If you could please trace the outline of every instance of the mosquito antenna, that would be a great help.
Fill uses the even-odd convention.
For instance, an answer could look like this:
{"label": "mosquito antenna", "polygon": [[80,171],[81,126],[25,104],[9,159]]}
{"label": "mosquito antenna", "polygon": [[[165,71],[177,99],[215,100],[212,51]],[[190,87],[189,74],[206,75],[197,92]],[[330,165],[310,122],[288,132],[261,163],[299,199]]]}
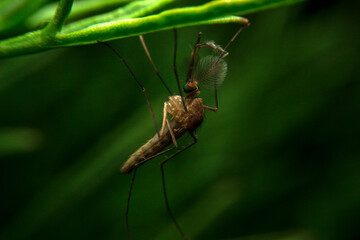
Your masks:
{"label": "mosquito antenna", "polygon": [[125,213],[126,221],[126,227],[128,239],[129,240],[131,239],[130,235],[129,224],[128,217],[130,202],[131,195],[134,182],[137,169],[136,167],[133,171],[134,171],[133,174],[131,181],[131,183],[128,196],[126,210],[126,215]]}
{"label": "mosquito antenna", "polygon": [[141,89],[145,97],[154,123],[158,137],[160,137],[159,130],[154,114],[148,97],[146,90],[137,78],[132,70],[120,53],[117,51],[109,44],[108,43],[97,40],[97,42],[103,44],[109,48],[121,59],[124,64],[128,69],[132,76],[135,80]]}
{"label": "mosquito antenna", "polygon": [[171,96],[174,95],[174,94],[167,85],[161,76],[151,56],[144,39],[142,35],[139,35],[139,38],[142,45],[151,64],[156,74],[163,84]]}
{"label": "mosquito antenna", "polygon": [[189,82],[192,82],[192,73],[194,65],[196,53],[197,48],[198,50],[198,45],[201,39],[202,34],[203,33],[199,32],[197,40],[194,46],[194,49],[193,49],[191,57],[188,71],[187,76],[187,80],[185,81]]}
{"label": "mosquito antenna", "polygon": [[182,102],[185,110],[187,113],[187,107],[186,107],[183,95],[182,89],[180,83],[178,74],[176,65],[177,51],[177,39],[178,41],[177,33],[177,29],[175,28],[173,29],[174,33],[174,50],[173,65],[173,69],[176,79],[179,93],[181,97]]}

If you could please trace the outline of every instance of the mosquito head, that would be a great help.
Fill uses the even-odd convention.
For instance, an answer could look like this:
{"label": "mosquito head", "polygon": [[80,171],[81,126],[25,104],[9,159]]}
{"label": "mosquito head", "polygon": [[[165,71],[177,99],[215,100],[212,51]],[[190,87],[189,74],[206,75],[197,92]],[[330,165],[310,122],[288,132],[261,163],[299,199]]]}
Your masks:
{"label": "mosquito head", "polygon": [[195,81],[191,81],[187,83],[186,83],[183,88],[185,93],[189,96],[195,96],[199,94],[200,92],[198,87],[198,83]]}

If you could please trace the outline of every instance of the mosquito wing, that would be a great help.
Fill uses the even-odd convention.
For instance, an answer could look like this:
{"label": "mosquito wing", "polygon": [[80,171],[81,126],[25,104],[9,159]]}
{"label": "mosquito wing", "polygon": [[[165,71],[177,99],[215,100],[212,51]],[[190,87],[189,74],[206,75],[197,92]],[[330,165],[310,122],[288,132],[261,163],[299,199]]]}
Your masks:
{"label": "mosquito wing", "polygon": [[201,59],[196,66],[194,76],[195,74],[195,79],[198,83],[200,87],[203,87],[209,89],[213,89],[216,81],[216,85],[221,85],[223,82],[226,76],[227,70],[227,63],[222,59],[217,56],[210,55]]}

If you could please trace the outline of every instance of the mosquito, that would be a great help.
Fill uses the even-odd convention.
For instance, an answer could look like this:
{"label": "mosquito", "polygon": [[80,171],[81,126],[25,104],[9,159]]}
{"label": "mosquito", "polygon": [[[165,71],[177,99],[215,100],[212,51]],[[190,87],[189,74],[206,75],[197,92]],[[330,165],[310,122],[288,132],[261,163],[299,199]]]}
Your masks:
{"label": "mosquito", "polygon": [[[218,108],[217,86],[222,83],[225,77],[227,69],[227,65],[224,59],[228,54],[227,49],[245,27],[249,26],[249,22],[245,22],[239,29],[224,48],[216,44],[212,41],[201,42],[202,32],[199,33],[191,54],[190,61],[186,77],[186,83],[181,90],[181,87],[176,65],[177,45],[177,31],[174,27],[174,46],[173,69],[178,87],[179,95],[175,95],[170,89],[160,74],[149,52],[143,36],[139,36],[140,41],[151,64],[156,74],[170,95],[169,100],[164,103],[162,125],[160,130],[155,119],[153,111],[147,94],[145,89],[123,57],[112,46],[105,42],[98,41],[112,50],[122,61],[144,94],[156,130],[156,134],[142,146],[133,153],[121,168],[121,173],[126,174],[133,172],[128,196],[125,217],[126,215],[126,227],[128,239],[130,239],[129,223],[128,218],[129,212],[130,200],[137,169],[146,162],[159,156],[176,149],[177,151],[165,159],[160,162],[163,190],[166,207],[169,215],[183,239],[190,239],[184,232],[178,223],[171,210],[168,200],[165,181],[164,165],[172,158],[196,144],[198,140],[194,132],[203,122],[205,109],[216,112]],[[203,82],[211,83],[214,90],[215,103],[215,107],[204,105],[202,98],[197,97],[200,93],[199,87]],[[186,132],[193,138],[193,142],[184,147],[178,147],[177,139],[183,136]],[[218,56],[210,55],[200,59],[199,50],[204,47],[212,48]],[[182,90],[187,95],[184,97]],[[169,147],[172,143],[173,147]]]}

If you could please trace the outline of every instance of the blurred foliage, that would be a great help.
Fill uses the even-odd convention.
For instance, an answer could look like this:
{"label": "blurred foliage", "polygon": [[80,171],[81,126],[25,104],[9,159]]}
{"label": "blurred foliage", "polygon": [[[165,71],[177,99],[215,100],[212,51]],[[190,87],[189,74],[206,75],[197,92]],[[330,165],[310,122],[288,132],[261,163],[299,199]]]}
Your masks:
{"label": "blurred foliage", "polygon": [[[170,204],[185,232],[195,240],[208,239],[256,240],[271,239],[285,240],[359,239],[360,181],[360,151],[359,144],[360,126],[359,42],[357,38],[358,3],[334,0],[325,2],[314,1],[246,16],[253,24],[244,30],[229,50],[228,63],[228,76],[219,91],[220,110],[215,113],[207,111],[205,121],[197,132],[199,143],[169,162],[165,167]],[[125,212],[130,176],[120,174],[119,168],[129,155],[154,134],[154,127],[143,95],[120,60],[101,44],[67,49],[62,49],[0,61],[0,106],[1,220],[0,239],[126,239]],[[130,227],[134,239],[181,239],[166,211],[162,192],[159,159],[155,159],[140,168],[135,182],[130,209]],[[161,120],[163,103],[167,98],[166,91],[154,74],[137,37],[111,42],[121,52],[147,89],[157,120]],[[202,30],[204,39],[213,40],[224,46],[238,29],[237,25],[228,24],[179,29],[179,70],[183,69],[180,60],[188,58],[198,32]],[[145,35],[149,49],[158,68],[172,89],[176,89],[171,63],[173,51],[173,38],[171,30]],[[214,106],[213,93],[204,90],[201,95],[207,105]],[[191,143],[191,138],[185,137],[180,143]]]}

